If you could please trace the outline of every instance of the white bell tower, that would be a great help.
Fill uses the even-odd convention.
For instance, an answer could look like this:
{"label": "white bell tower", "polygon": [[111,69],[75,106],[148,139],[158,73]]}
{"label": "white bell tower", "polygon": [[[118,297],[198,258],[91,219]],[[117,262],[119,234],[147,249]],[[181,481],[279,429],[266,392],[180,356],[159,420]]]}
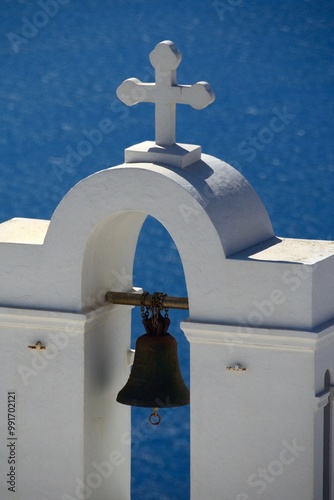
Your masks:
{"label": "white bell tower", "polygon": [[1,410],[0,495],[3,500],[130,500],[130,408],[116,402],[116,395],[128,379],[131,314],[130,306],[107,303],[105,297],[117,275],[123,277],[117,291],[136,293],[132,286],[132,268],[138,236],[147,214],[153,216],[169,231],[179,251],[185,274],[189,305],[189,319],[181,324],[191,346],[191,498],[217,500],[331,500],[333,493],[332,403],[334,368],[334,242],[287,239],[274,235],[269,216],[255,191],[241,174],[221,160],[202,153],[200,146],[175,143],[175,107],[179,102],[200,109],[211,103],[215,96],[206,81],[191,86],[176,84],[176,70],[182,57],[172,41],[164,41],[149,56],[156,73],[156,82],[148,84],[132,78],[121,85],[116,93],[128,106],[140,102],[156,103],[156,139],[127,148],[124,164],[98,172],[77,184],[60,203],[50,221],[15,218],[0,225],[0,391]]}

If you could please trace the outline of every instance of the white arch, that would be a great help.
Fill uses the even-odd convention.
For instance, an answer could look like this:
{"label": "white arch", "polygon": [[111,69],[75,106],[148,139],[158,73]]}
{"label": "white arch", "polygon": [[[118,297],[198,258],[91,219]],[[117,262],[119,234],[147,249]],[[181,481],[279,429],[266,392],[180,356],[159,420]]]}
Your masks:
{"label": "white arch", "polygon": [[[132,265],[139,232],[147,214],[151,215],[163,224],[175,242],[179,252],[185,273],[192,319],[212,319],[221,315],[221,306],[223,299],[221,285],[224,281],[224,265],[226,257],[273,236],[273,230],[266,210],[255,192],[242,175],[225,163],[213,157],[202,155],[203,160],[183,169],[166,167],[148,163],[124,164],[92,175],[75,186],[62,201],[53,215],[44,245],[51,260],[56,280],[53,292],[72,309],[81,310],[97,295],[117,281],[118,291],[129,289],[132,284]],[[70,282],[66,277],[70,271]]]}

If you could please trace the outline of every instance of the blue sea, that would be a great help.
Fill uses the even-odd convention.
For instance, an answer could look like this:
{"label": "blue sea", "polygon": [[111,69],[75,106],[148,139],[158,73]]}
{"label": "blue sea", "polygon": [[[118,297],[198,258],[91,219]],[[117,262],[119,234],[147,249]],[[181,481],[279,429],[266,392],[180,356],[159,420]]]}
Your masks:
{"label": "blue sea", "polygon": [[[202,112],[180,105],[177,111],[177,141],[202,145],[204,152],[221,158],[239,170],[253,186],[265,204],[277,235],[296,238],[334,239],[334,126],[334,4],[332,0],[183,0],[38,0],[1,0],[0,7],[0,148],[0,222],[16,217],[49,219],[63,196],[80,180],[97,171],[123,162],[123,149],[133,144],[154,138],[154,109],[152,104],[140,104],[131,108],[121,105],[115,95],[116,89],[125,78],[136,77],[144,81],[153,81],[154,75],[147,56],[158,42],[169,39],[175,42],[184,57],[178,71],[178,82],[186,84],[207,80],[216,93],[216,101]],[[157,428],[147,425],[148,411],[144,409],[133,409],[132,496],[133,500],[189,500],[189,407],[178,409],[161,411],[163,422]],[[135,285],[150,291],[163,291],[173,295],[186,296],[186,289],[182,267],[176,247],[164,228],[150,217],[143,227],[138,244],[135,263]],[[176,335],[184,378],[189,384],[189,346],[178,324],[188,313],[172,311],[170,332]],[[110,127],[100,143],[78,154],[79,144],[108,118]],[[139,310],[134,310],[133,340],[143,332]]]}

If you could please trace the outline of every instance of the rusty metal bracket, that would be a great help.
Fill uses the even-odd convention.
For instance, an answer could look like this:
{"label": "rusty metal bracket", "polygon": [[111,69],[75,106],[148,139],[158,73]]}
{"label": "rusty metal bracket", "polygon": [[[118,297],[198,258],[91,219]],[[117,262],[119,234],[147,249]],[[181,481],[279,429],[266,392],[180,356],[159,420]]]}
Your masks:
{"label": "rusty metal bracket", "polygon": [[246,367],[242,367],[240,364],[236,363],[235,365],[226,367],[226,370],[237,372],[244,372],[248,369]]}
{"label": "rusty metal bracket", "polygon": [[41,351],[39,350],[44,350],[46,349],[46,345],[45,347],[40,341],[37,341],[35,345],[28,345],[28,348],[31,349]]}

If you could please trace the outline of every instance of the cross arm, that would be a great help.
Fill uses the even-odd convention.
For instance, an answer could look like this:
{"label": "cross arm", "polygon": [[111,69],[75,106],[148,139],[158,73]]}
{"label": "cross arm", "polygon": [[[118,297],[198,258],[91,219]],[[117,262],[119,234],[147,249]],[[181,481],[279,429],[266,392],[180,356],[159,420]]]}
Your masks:
{"label": "cross arm", "polygon": [[171,100],[176,103],[189,105],[195,109],[199,110],[205,108],[215,100],[215,95],[211,87],[207,82],[202,81],[192,85],[175,85],[170,88],[171,94]]}
{"label": "cross arm", "polygon": [[140,102],[154,102],[152,99],[152,91],[156,85],[153,83],[142,83],[139,79],[135,78],[130,78],[126,80],[117,88],[116,93],[119,99],[124,103],[129,106],[135,105]]}
{"label": "cross arm", "polygon": [[[187,104],[198,110],[205,108],[214,101],[215,95],[208,82],[199,82],[193,85],[173,85],[169,87],[161,89],[164,95],[164,100],[171,103]],[[154,83],[144,83],[136,78],[129,78],[120,85],[117,90],[117,95],[119,99],[127,105],[131,106],[141,102],[153,102],[158,103],[160,94],[160,86]]]}

